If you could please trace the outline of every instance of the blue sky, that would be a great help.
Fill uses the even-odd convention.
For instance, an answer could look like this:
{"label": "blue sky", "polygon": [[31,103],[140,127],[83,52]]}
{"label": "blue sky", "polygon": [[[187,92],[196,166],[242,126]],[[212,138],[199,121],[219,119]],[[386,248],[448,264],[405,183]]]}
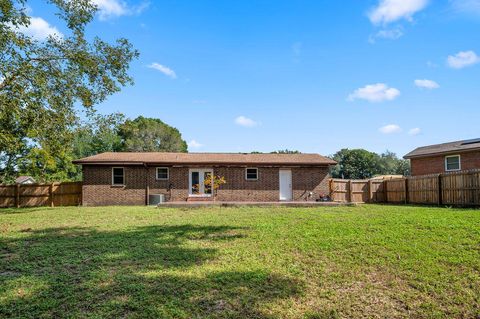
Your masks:
{"label": "blue sky", "polygon": [[[121,112],[132,118],[139,115],[158,118],[179,129],[190,144],[189,151],[216,152],[272,151],[286,148],[329,155],[342,148],[363,148],[377,152],[391,150],[402,156],[416,146],[480,137],[480,0],[373,0],[369,1],[269,0],[192,0],[148,1],[95,0],[101,10],[88,29],[88,34],[111,40],[122,36],[128,38],[140,52],[140,58],[132,63],[130,74],[135,78],[135,85],[124,89],[97,107],[101,113]],[[52,32],[66,33],[66,28],[55,17],[53,7],[42,1],[32,1],[30,14],[37,19],[28,31],[40,37]]]}

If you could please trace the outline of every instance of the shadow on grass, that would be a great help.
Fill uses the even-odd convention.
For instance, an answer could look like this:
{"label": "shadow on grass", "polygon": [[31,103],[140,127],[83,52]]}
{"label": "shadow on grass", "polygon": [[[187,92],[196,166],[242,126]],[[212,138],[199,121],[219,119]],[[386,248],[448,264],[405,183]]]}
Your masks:
{"label": "shadow on grass", "polygon": [[21,239],[2,240],[0,246],[0,317],[116,317],[189,318],[271,318],[261,307],[271,301],[285,299],[300,292],[301,283],[263,271],[205,271],[195,272],[195,268],[216,257],[219,252],[217,246],[226,241],[238,240],[244,237],[242,229],[225,226],[204,226],[182,225],[178,226],[152,226],[123,231],[99,231],[87,228],[52,228],[39,231],[26,231]]}

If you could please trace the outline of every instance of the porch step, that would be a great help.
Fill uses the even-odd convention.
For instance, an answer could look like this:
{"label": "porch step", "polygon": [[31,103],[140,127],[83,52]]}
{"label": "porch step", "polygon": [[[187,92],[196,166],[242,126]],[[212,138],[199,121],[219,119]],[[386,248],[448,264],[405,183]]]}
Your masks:
{"label": "porch step", "polygon": [[187,198],[187,202],[207,202],[212,201],[212,197],[199,197],[191,196]]}

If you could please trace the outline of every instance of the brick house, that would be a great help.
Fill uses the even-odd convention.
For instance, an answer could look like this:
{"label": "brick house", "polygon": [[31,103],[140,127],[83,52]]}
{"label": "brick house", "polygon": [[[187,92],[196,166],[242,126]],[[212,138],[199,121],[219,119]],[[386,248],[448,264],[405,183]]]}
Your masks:
{"label": "brick house", "polygon": [[213,200],[212,189],[203,182],[213,175],[224,176],[227,183],[221,186],[214,198],[219,201],[256,201],[260,202],[316,200],[322,194],[328,194],[329,167],[337,162],[318,154],[273,154],[195,153],[163,153],[159,152],[117,153],[107,152],[74,161],[75,164],[82,165],[83,177],[82,204],[87,206],[108,205],[142,205],[149,204],[149,197],[153,194],[163,194],[167,201]]}
{"label": "brick house", "polygon": [[420,147],[405,155],[404,158],[410,160],[411,164],[411,176],[420,175],[435,174],[463,170],[480,169],[480,137],[479,139],[475,139],[452,142],[427,146]]}

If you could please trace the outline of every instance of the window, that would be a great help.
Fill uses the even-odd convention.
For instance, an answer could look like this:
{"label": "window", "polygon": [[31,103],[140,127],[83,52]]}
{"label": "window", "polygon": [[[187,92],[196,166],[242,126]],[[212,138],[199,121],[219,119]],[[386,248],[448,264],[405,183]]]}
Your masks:
{"label": "window", "polygon": [[246,180],[257,180],[258,178],[258,169],[256,168],[247,168],[246,171]]}
{"label": "window", "polygon": [[454,171],[459,170],[461,169],[460,156],[461,155],[456,155],[452,156],[446,156],[445,159],[445,170],[448,171]]}
{"label": "window", "polygon": [[112,170],[112,185],[124,185],[124,168],[122,167],[113,167]]}
{"label": "window", "polygon": [[169,178],[169,169],[165,167],[157,167],[156,170],[156,179],[159,180],[168,180]]}

